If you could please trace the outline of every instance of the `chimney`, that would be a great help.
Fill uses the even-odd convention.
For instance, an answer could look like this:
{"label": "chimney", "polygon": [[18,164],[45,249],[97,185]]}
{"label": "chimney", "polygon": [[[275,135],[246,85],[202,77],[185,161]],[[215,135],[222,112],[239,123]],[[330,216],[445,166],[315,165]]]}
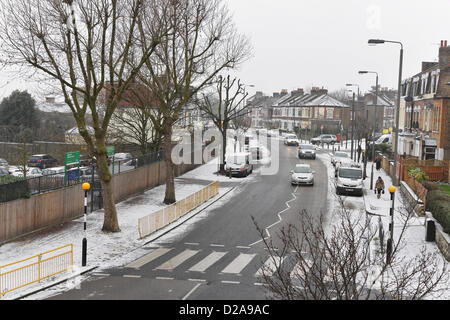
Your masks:
{"label": "chimney", "polygon": [[280,95],[281,96],[283,96],[287,94],[288,93],[287,89],[282,89]]}
{"label": "chimney", "polygon": [[298,88],[297,90],[291,91],[291,95],[294,96],[299,96],[304,95],[304,92],[302,88]]}
{"label": "chimney", "polygon": [[277,98],[280,97],[280,93],[276,92],[274,92],[273,95],[273,97]]}
{"label": "chimney", "polygon": [[321,88],[317,87],[313,87],[311,90],[311,94],[314,95],[326,95],[328,92],[328,90],[323,88],[323,87]]}
{"label": "chimney", "polygon": [[450,47],[448,46],[447,45],[447,40],[441,42],[444,44],[439,48],[439,65],[442,67],[450,63]]}

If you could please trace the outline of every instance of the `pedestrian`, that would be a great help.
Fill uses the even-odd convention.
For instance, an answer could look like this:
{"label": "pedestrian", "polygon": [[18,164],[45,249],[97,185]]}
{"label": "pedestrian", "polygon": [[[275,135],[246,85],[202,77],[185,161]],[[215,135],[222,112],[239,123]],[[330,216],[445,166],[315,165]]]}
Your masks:
{"label": "pedestrian", "polygon": [[376,170],[379,171],[381,167],[381,157],[379,156],[377,156],[375,160],[376,166]]}
{"label": "pedestrian", "polygon": [[385,186],[384,182],[381,177],[382,176],[379,176],[376,182],[375,187],[375,193],[377,194],[377,198],[380,199],[381,195],[381,193],[386,193],[384,192]]}

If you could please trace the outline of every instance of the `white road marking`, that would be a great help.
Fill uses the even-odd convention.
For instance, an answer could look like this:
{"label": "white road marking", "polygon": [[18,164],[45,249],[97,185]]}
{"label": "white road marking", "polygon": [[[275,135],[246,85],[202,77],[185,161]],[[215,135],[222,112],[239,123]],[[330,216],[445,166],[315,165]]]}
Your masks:
{"label": "white road marking", "polygon": [[184,244],[189,245],[193,245],[197,246],[200,244],[198,243],[191,243],[187,242]]}
{"label": "white road marking", "polygon": [[240,284],[240,282],[236,281],[231,281],[223,280],[220,282],[230,284]]}
{"label": "white road marking", "polygon": [[199,252],[199,250],[189,250],[187,249],[182,252],[176,256],[172,258],[156,268],[154,269],[157,270],[172,270]]}
{"label": "white road marking", "polygon": [[249,249],[252,247],[246,246],[236,246],[236,248],[241,249]]}
{"label": "white road marking", "polygon": [[206,280],[204,279],[188,279],[188,281],[199,282],[206,282]]}
{"label": "white road marking", "polygon": [[223,273],[230,273],[239,274],[256,255],[257,254],[246,254],[240,253],[238,257],[233,260],[230,264],[221,271]]}
{"label": "white road marking", "polygon": [[174,280],[174,278],[172,277],[157,277],[154,279],[163,280]]}
{"label": "white road marking", "polygon": [[105,277],[110,276],[110,274],[102,273],[93,273],[93,276],[104,276]]}
{"label": "white road marking", "polygon": [[218,244],[210,244],[211,247],[224,247],[224,245]]}
{"label": "white road marking", "polygon": [[284,261],[285,257],[279,258],[281,257],[269,257],[264,264],[255,274],[256,277],[262,277],[263,275],[263,268],[265,268],[266,272],[269,277],[273,275],[273,274],[277,269],[278,266],[281,266],[282,262]]}
{"label": "white road marking", "polygon": [[288,207],[283,210],[277,213],[278,218],[279,220],[269,226],[264,229],[267,235],[265,238],[259,240],[254,242],[254,243],[249,244],[250,247],[267,239],[271,236],[268,230],[270,228],[278,224],[283,220],[281,216],[281,214],[290,209],[291,208],[289,204],[289,202],[291,202],[297,199],[296,194],[295,196],[296,191],[297,193],[298,187],[297,185],[293,193],[291,193],[293,197],[292,199],[285,202],[285,205]]}
{"label": "white road marking", "polygon": [[203,272],[220,259],[228,252],[212,252],[212,253],[189,269],[187,270],[192,271]]}
{"label": "white road marking", "polygon": [[141,276],[139,275],[123,275],[124,278],[141,278]]}
{"label": "white road marking", "polygon": [[144,265],[154,260],[172,250],[172,248],[158,248],[150,253],[134,261],[125,267],[138,269]]}
{"label": "white road marking", "polygon": [[198,284],[183,297],[182,300],[186,300],[201,284],[200,282],[199,284]]}

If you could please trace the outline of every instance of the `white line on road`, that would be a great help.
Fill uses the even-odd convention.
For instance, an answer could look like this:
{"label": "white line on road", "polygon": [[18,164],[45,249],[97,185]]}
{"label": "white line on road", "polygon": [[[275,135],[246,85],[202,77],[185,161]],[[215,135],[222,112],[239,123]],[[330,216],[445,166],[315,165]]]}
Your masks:
{"label": "white line on road", "polygon": [[172,248],[158,248],[150,253],[134,261],[125,267],[138,269],[144,265],[151,262],[152,261],[172,250]]}
{"label": "white line on road", "polygon": [[225,247],[225,245],[217,244],[210,244],[211,247]]}
{"label": "white line on road", "polygon": [[183,297],[182,300],[186,300],[201,284],[200,282],[199,284],[198,284]]}
{"label": "white line on road", "polygon": [[139,275],[123,275],[124,278],[141,278],[141,276]]}
{"label": "white line on road", "polygon": [[106,276],[104,277],[110,276],[110,274],[102,273],[93,273],[93,276]]}
{"label": "white line on road", "polygon": [[188,279],[188,281],[199,282],[206,282],[206,280],[204,279]]}
{"label": "white line on road", "polygon": [[157,277],[154,279],[163,280],[174,280],[174,278],[172,277]]}
{"label": "white line on road", "polygon": [[183,263],[185,261],[193,256],[199,252],[199,250],[184,250],[183,252],[172,258],[156,268],[154,269],[157,270],[172,270]]}
{"label": "white line on road", "polygon": [[240,282],[236,281],[231,281],[223,280],[220,282],[230,284],[240,284]]}
{"label": "white line on road", "polygon": [[257,254],[246,254],[240,253],[238,257],[237,257],[226,267],[220,272],[225,273],[229,273],[240,274],[241,272],[247,265],[256,255]]}
{"label": "white line on road", "polygon": [[188,271],[192,271],[203,272],[223,257],[228,252],[212,252],[212,253],[189,269],[188,270]]}
{"label": "white line on road", "polygon": [[200,244],[198,243],[192,243],[186,242],[185,245],[193,245],[197,246]]}
{"label": "white line on road", "polygon": [[248,246],[236,246],[236,248],[241,249],[249,249],[252,247]]}

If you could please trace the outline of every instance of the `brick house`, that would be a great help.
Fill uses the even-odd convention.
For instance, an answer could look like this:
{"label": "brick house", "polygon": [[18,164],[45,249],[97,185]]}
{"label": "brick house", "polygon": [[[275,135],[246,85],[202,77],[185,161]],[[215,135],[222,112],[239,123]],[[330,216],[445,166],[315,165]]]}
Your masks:
{"label": "brick house", "polygon": [[404,132],[399,135],[399,154],[413,156],[423,160],[433,159],[450,161],[450,46],[447,46],[447,41],[441,41],[441,46],[439,49],[439,57],[438,62],[422,62],[422,67],[420,72],[403,81],[402,85],[400,109],[399,126]]}

